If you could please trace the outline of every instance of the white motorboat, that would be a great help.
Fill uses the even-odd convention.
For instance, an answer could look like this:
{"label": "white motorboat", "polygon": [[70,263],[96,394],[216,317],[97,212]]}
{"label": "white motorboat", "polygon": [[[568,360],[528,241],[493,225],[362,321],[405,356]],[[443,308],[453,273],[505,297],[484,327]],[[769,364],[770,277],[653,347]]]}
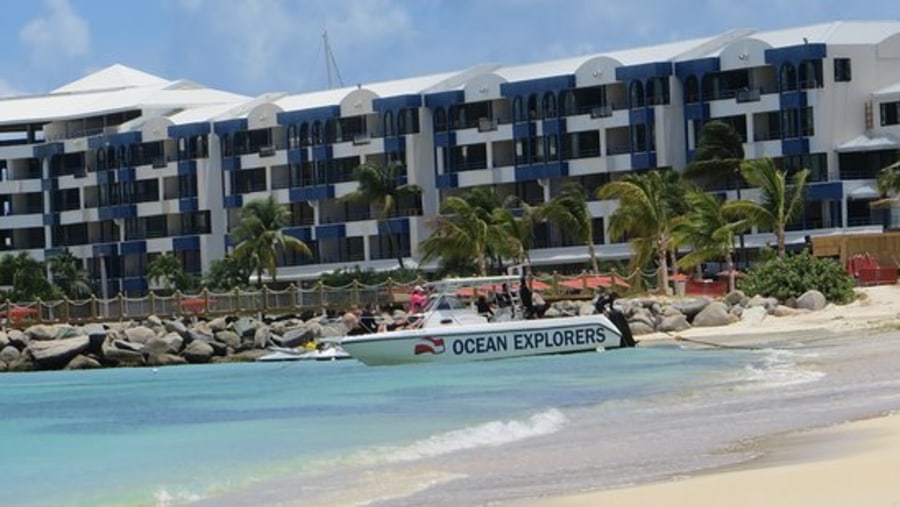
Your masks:
{"label": "white motorboat", "polygon": [[456,294],[458,288],[516,281],[515,276],[448,279],[432,285],[437,289],[423,313],[414,316],[415,323],[410,328],[345,337],[340,340],[340,346],[356,359],[370,366],[409,363],[487,360],[538,355],[583,352],[630,346],[634,344],[627,322],[620,314],[613,319],[624,324],[624,332],[602,312],[590,315],[540,319],[498,318],[491,320],[475,312],[470,304],[464,304]]}
{"label": "white motorboat", "polygon": [[311,360],[320,361],[329,361],[346,359],[350,359],[351,355],[338,345],[330,343],[322,348],[313,350],[302,348],[276,347],[269,347],[270,353],[256,359],[257,361],[266,362],[289,361]]}

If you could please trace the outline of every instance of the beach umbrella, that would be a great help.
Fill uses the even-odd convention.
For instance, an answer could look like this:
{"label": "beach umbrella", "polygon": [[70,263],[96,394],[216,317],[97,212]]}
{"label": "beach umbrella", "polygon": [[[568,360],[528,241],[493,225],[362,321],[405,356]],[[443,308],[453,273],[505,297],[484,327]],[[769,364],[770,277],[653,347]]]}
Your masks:
{"label": "beach umbrella", "polygon": [[581,289],[586,287],[589,289],[595,289],[600,287],[605,288],[610,288],[616,286],[626,288],[630,287],[629,283],[624,279],[615,275],[589,275],[591,276],[580,277],[567,280],[560,282],[561,286],[574,289]]}

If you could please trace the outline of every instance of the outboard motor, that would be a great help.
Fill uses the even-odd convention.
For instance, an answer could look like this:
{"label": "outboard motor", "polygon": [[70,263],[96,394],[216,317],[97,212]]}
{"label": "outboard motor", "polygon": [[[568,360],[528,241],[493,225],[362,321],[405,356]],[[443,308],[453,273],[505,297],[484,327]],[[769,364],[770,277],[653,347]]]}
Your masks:
{"label": "outboard motor", "polygon": [[605,314],[611,322],[619,329],[623,347],[633,347],[637,344],[634,339],[627,319],[622,312],[614,307],[613,303],[619,297],[613,291],[611,293],[599,296],[595,304],[595,307],[598,313]]}

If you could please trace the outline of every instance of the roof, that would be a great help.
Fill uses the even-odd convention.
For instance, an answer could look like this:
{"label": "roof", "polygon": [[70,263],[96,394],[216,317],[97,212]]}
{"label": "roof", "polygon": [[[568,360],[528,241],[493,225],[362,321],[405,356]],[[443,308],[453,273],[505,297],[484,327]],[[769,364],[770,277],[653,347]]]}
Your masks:
{"label": "roof", "polygon": [[249,100],[251,98],[229,92],[207,88],[187,80],[170,81],[120,65],[113,65],[55,90],[47,95],[20,96],[0,99],[0,125],[10,125],[48,122],[62,119],[81,118],[130,110],[159,110],[182,109],[220,104],[232,104]]}
{"label": "roof", "polygon": [[870,132],[858,136],[837,146],[835,150],[839,153],[868,151],[887,150],[900,148],[900,140],[888,133]]}

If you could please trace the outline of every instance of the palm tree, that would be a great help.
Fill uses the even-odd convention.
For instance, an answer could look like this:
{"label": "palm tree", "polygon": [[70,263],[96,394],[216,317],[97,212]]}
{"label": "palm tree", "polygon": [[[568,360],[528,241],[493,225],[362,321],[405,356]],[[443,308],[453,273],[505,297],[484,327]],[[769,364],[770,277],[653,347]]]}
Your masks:
{"label": "palm tree", "polygon": [[184,283],[185,275],[181,262],[176,256],[166,253],[157,257],[147,264],[147,276],[151,282],[160,284],[165,291],[170,291],[174,288],[178,288]]}
{"label": "palm tree", "polygon": [[870,206],[878,208],[890,207],[896,205],[900,199],[897,194],[900,194],[900,160],[880,170],[877,180],[878,189],[883,196],[888,196],[872,202]]}
{"label": "palm tree", "polygon": [[48,264],[53,283],[68,297],[75,299],[81,298],[85,298],[91,295],[92,290],[88,273],[83,269],[81,261],[66,248],[48,259]]}
{"label": "palm tree", "polygon": [[0,258],[0,284],[12,286],[7,298],[14,300],[23,301],[31,301],[38,297],[46,299],[54,296],[53,286],[47,279],[45,265],[41,262],[34,259],[27,252],[21,252],[15,255],[8,254]]}
{"label": "palm tree", "polygon": [[594,274],[599,274],[599,267],[594,244],[594,238],[593,217],[588,207],[588,201],[587,194],[583,186],[574,182],[569,182],[562,186],[558,195],[540,208],[539,216],[554,223],[567,235],[573,238],[578,242],[587,246]]}
{"label": "palm tree", "polygon": [[419,245],[423,253],[421,260],[422,264],[437,258],[451,261],[462,258],[474,258],[478,275],[485,276],[488,270],[488,261],[491,257],[506,258],[521,256],[524,249],[520,241],[509,233],[508,226],[513,215],[508,209],[500,208],[485,210],[481,199],[487,195],[483,190],[461,196],[452,196],[447,198],[442,206],[441,213],[430,222],[434,232]]}
{"label": "palm tree", "polygon": [[258,286],[262,287],[262,275],[264,271],[268,273],[273,282],[276,281],[277,267],[277,256],[290,250],[311,257],[312,253],[309,247],[302,241],[294,237],[282,234],[282,229],[286,224],[290,215],[290,211],[271,196],[266,198],[256,199],[245,204],[240,211],[240,222],[231,232],[232,239],[238,243],[233,252],[234,259],[247,262],[256,273]]}
{"label": "palm tree", "polygon": [[357,190],[346,195],[342,198],[351,201],[361,201],[371,203],[375,208],[377,219],[386,225],[392,250],[396,253],[400,269],[405,268],[402,253],[398,245],[398,239],[392,230],[389,218],[397,209],[398,203],[405,197],[411,197],[421,194],[421,188],[413,184],[400,183],[405,173],[405,167],[400,163],[391,163],[385,166],[381,166],[371,163],[366,163],[354,168],[353,177],[358,183]]}
{"label": "palm tree", "polygon": [[722,204],[715,195],[706,193],[697,188],[692,188],[685,194],[685,200],[690,210],[684,215],[675,220],[672,231],[677,244],[688,244],[692,246],[692,251],[677,261],[677,266],[685,270],[709,260],[724,258],[729,272],[729,291],[733,291],[735,287],[734,256],[734,243],[735,235],[744,231],[747,227],[747,220],[731,221],[722,211]]}
{"label": "palm tree", "polygon": [[721,188],[740,177],[740,169],[741,163],[744,158],[743,142],[739,135],[731,125],[719,120],[713,120],[704,124],[692,162],[686,167],[685,176],[693,180],[706,189],[715,188]]}
{"label": "palm tree", "polygon": [[617,237],[628,234],[634,238],[630,242],[635,255],[631,262],[631,269],[641,268],[649,264],[655,254],[657,263],[659,290],[665,291],[668,286],[668,255],[674,245],[674,239],[671,231],[674,219],[678,216],[679,206],[683,206],[684,186],[676,172],[655,170],[647,172],[627,174],[620,180],[610,182],[599,188],[596,193],[598,199],[619,199],[618,207],[609,217],[608,229],[610,236]]}
{"label": "palm tree", "polygon": [[746,161],[741,168],[743,176],[750,185],[760,189],[762,203],[743,199],[727,202],[723,207],[723,211],[746,219],[759,227],[772,230],[776,237],[778,258],[785,258],[785,227],[797,218],[802,208],[809,170],[805,169],[796,172],[789,183],[785,172],[777,168],[771,158]]}

